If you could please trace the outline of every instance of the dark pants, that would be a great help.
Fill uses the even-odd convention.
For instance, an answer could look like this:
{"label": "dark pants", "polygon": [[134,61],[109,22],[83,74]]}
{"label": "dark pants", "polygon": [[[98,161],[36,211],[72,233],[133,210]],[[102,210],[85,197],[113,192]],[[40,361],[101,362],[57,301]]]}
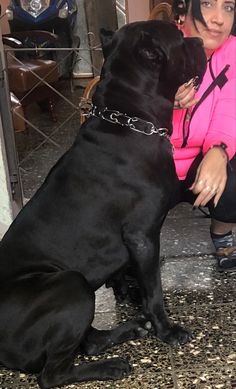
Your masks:
{"label": "dark pants", "polygon": [[[212,200],[207,204],[211,217],[219,221],[227,223],[236,223],[236,154],[229,162],[227,168],[227,173],[228,177],[225,189],[215,209]],[[184,181],[179,181],[179,187],[176,196],[174,200],[174,206],[181,202],[188,202],[193,204],[196,197],[188,188],[191,186],[194,181],[196,174],[197,169],[202,159],[202,155],[200,153],[193,162]]]}

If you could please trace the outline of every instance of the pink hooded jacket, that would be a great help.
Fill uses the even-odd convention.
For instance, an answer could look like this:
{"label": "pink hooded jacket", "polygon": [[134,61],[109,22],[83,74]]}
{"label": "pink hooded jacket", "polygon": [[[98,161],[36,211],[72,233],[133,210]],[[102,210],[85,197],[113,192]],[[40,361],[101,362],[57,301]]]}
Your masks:
{"label": "pink hooded jacket", "polygon": [[[174,110],[173,119],[173,133],[171,139],[174,149],[174,157],[177,174],[180,180],[184,180],[191,164],[195,158],[201,151],[205,154],[211,146],[222,142],[227,145],[227,152],[230,160],[236,152],[236,36],[230,36],[224,44],[218,49],[214,53],[208,62],[207,70],[196,96],[199,100],[216,77],[220,74],[224,68],[226,74],[221,77],[221,81],[201,103],[198,107],[187,110],[186,109]],[[184,137],[186,146],[183,147]]]}

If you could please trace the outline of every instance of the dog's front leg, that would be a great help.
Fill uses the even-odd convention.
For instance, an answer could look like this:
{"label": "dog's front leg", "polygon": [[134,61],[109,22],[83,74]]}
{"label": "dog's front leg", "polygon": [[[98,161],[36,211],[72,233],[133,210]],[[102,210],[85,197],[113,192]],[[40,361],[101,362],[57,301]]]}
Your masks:
{"label": "dog's front leg", "polygon": [[137,227],[133,227],[130,225],[126,225],[123,234],[124,241],[129,250],[132,263],[136,270],[137,278],[140,288],[141,295],[144,314],[146,315],[147,319],[151,321],[157,336],[165,342],[173,345],[186,343],[187,341],[191,340],[191,334],[186,330],[180,326],[171,322],[166,314],[164,306],[163,295],[161,280],[159,255],[160,243],[160,234],[154,233],[149,231],[137,230]]}

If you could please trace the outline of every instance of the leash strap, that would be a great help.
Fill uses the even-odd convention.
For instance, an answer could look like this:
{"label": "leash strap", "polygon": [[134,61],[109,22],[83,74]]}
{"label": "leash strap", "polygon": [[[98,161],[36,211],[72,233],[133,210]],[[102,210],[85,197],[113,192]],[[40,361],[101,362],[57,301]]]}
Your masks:
{"label": "leash strap", "polygon": [[[189,135],[191,121],[192,121],[193,116],[200,105],[208,96],[215,88],[217,85],[221,90],[225,84],[228,80],[226,76],[226,73],[230,67],[228,63],[224,68],[219,74],[213,81],[203,94],[199,101],[197,103],[194,107],[191,113],[191,116],[188,125],[187,133],[184,136],[183,142],[181,148],[182,148],[186,147]],[[185,129],[185,124],[188,112],[188,110],[185,115],[183,127],[184,126]]]}

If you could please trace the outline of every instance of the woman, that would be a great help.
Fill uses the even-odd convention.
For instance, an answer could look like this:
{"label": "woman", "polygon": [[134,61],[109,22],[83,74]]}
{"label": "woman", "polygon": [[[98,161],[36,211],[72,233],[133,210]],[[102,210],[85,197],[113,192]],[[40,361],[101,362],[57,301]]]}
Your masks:
{"label": "woman", "polygon": [[176,95],[173,123],[172,142],[175,150],[174,155],[177,173],[180,181],[180,193],[177,201],[189,201],[196,207],[208,205],[212,220],[210,229],[212,240],[215,247],[219,270],[224,271],[236,270],[236,248],[233,241],[232,229],[236,220],[236,37],[232,35],[236,26],[235,9],[235,0],[173,0],[173,10],[179,27],[186,37],[196,36],[202,38],[208,61],[208,66],[203,81],[198,90],[195,79],[180,87]]}

